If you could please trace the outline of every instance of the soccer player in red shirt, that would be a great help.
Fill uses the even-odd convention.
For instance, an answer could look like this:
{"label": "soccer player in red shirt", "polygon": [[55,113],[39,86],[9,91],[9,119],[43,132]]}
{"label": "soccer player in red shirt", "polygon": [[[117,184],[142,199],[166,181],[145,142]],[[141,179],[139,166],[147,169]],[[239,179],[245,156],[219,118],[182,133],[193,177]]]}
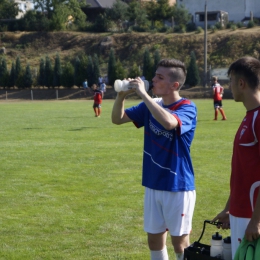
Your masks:
{"label": "soccer player in red shirt", "polygon": [[94,92],[94,101],[93,108],[95,113],[95,117],[100,117],[101,111],[101,105],[103,97],[103,93],[96,84],[94,84],[92,85],[92,89]]}
{"label": "soccer player in red shirt", "polygon": [[226,120],[227,119],[225,115],[224,111],[222,107],[222,97],[224,92],[224,88],[217,82],[217,77],[215,76],[212,77],[213,83],[212,85],[213,91],[214,106],[215,112],[215,116],[214,120],[217,120],[218,113],[218,109],[219,110],[222,116],[222,120]]}
{"label": "soccer player in red shirt", "polygon": [[213,221],[217,220],[223,223],[222,228],[224,229],[231,228],[232,252],[232,259],[234,259],[235,253],[243,237],[248,241],[257,240],[260,236],[260,194],[259,190],[260,182],[260,61],[252,57],[243,57],[232,63],[228,71],[230,78],[230,88],[236,102],[242,102],[247,111],[245,116],[236,134],[234,141],[231,169],[230,190],[230,194],[223,211],[216,216]]}

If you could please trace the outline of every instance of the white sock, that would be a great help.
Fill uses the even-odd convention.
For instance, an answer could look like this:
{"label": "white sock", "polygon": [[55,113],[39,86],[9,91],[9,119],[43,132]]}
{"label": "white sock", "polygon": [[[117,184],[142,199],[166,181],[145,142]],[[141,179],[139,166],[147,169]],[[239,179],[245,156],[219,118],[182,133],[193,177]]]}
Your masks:
{"label": "white sock", "polygon": [[175,253],[176,255],[176,260],[184,260],[184,253]]}
{"label": "white sock", "polygon": [[151,260],[166,260],[170,259],[168,257],[167,247],[165,246],[166,247],[162,250],[158,251],[153,251],[151,250],[150,252]]}

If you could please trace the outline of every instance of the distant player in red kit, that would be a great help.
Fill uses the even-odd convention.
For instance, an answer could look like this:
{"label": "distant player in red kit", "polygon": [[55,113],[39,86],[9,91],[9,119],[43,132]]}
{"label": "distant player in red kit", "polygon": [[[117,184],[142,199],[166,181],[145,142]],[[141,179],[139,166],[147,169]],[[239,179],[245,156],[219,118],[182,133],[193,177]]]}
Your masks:
{"label": "distant player in red kit", "polygon": [[103,92],[100,90],[99,89],[95,83],[94,85],[93,83],[92,88],[94,92],[94,101],[93,108],[95,113],[95,117],[100,117],[101,111],[101,105],[103,97]]}
{"label": "distant player in red kit", "polygon": [[222,120],[226,120],[227,119],[225,115],[224,111],[222,107],[222,97],[224,92],[224,88],[217,82],[217,77],[215,76],[212,77],[213,82],[212,86],[213,92],[214,106],[215,112],[215,116],[214,120],[217,120],[218,113],[218,109],[219,110],[222,116]]}

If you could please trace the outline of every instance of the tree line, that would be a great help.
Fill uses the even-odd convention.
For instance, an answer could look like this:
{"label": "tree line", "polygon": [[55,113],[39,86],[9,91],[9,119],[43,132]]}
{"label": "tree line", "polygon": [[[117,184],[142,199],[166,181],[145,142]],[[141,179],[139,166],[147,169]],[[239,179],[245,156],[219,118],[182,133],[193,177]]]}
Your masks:
{"label": "tree line", "polygon": [[[71,88],[74,86],[81,87],[84,80],[87,79],[89,85],[91,86],[98,83],[98,79],[101,75],[98,55],[96,54],[88,56],[84,55],[76,57],[74,61],[66,61],[62,64],[59,54],[57,53],[53,63],[49,56],[40,59],[39,67],[32,71],[29,63],[25,67],[22,67],[19,55],[8,70],[6,60],[3,56],[0,60],[0,87],[7,88],[11,88],[15,87],[20,89],[31,88],[37,86],[43,86],[49,88],[59,87],[61,86]],[[134,62],[130,68],[131,69],[125,69],[119,59],[116,59],[114,48],[111,48],[109,55],[107,70],[107,75],[105,75],[107,79],[106,83],[113,86],[115,79],[134,78],[138,76],[143,76],[149,81],[151,81],[156,70],[156,67],[161,58],[158,48],[151,56],[148,49],[144,50],[142,68]],[[195,53],[191,52],[190,62],[187,68],[187,78],[185,83],[191,87],[200,84],[199,72],[196,61]]]}
{"label": "tree line", "polygon": [[[117,30],[118,31],[153,31],[155,30],[163,32],[169,30],[173,30],[173,23],[176,25],[174,30],[179,31],[184,30],[188,30],[194,27],[191,22],[191,16],[185,8],[181,5],[170,5],[168,0],[163,0],[144,2],[133,0],[126,1],[116,0],[111,8],[107,8],[93,19],[89,19],[84,12],[89,6],[82,0],[33,0],[35,10],[27,11],[21,19],[10,21],[0,21],[0,30],[17,31],[15,30],[38,31],[43,31],[76,30],[85,31],[104,32]],[[19,11],[18,4],[11,0],[0,0],[0,19],[7,19],[16,17]]]}

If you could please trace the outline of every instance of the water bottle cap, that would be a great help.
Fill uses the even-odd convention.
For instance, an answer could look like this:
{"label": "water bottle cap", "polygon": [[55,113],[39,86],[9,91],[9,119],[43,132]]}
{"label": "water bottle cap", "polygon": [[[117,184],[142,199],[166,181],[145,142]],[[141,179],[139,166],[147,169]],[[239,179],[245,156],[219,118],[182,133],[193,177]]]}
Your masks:
{"label": "water bottle cap", "polygon": [[229,244],[231,244],[231,237],[229,236],[223,239],[224,243]]}
{"label": "water bottle cap", "polygon": [[222,236],[217,232],[216,233],[212,235],[212,239],[215,240],[222,240]]}

